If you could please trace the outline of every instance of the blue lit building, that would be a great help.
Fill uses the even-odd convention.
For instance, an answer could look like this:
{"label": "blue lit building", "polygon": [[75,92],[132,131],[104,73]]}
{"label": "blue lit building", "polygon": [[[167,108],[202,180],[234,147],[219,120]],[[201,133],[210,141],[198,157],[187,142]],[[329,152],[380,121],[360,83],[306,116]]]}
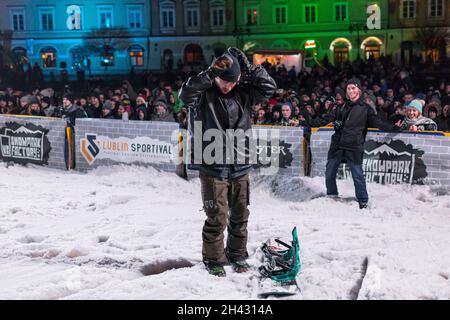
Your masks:
{"label": "blue lit building", "polygon": [[109,0],[105,1],[89,0],[1,0],[0,10],[3,14],[0,23],[3,45],[12,51],[12,62],[22,62],[27,68],[37,63],[47,76],[51,73],[58,75],[65,69],[72,77],[79,69],[94,75],[103,73],[114,74],[128,73],[133,66],[136,72],[142,70],[162,70],[181,67],[196,69],[211,61],[213,55],[223,50],[230,45],[236,45],[232,34],[233,20],[232,0],[140,0]]}

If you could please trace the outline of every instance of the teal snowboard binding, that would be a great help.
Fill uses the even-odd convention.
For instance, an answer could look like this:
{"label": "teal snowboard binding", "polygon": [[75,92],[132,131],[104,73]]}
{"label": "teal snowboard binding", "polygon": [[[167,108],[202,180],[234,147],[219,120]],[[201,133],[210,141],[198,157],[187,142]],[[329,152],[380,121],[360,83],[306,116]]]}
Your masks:
{"label": "teal snowboard binding", "polygon": [[[274,241],[279,245],[272,245],[270,239],[262,244],[261,249],[264,254],[264,264],[258,268],[262,278],[270,278],[278,285],[285,288],[295,285],[296,289],[300,291],[296,278],[301,269],[300,252],[300,248],[296,226],[292,231],[292,241],[290,245],[278,239]],[[258,297],[262,298],[266,298],[270,296],[280,297],[293,295],[297,294],[293,292],[284,291],[282,292],[268,292],[259,294]]]}

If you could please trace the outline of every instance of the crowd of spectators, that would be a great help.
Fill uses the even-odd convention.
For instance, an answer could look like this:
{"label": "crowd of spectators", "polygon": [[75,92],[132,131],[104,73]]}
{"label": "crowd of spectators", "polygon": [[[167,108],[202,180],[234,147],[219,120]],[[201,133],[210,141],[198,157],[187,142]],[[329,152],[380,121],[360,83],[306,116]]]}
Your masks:
{"label": "crowd of spectators", "polygon": [[[436,82],[429,82],[418,77],[413,67],[400,67],[392,64],[390,60],[382,57],[377,61],[373,60],[365,62],[360,60],[337,67],[325,62],[298,73],[293,67],[280,64],[272,65],[267,62],[263,64],[277,83],[278,89],[272,98],[264,104],[253,106],[252,124],[267,125],[298,126],[300,117],[313,119],[322,115],[332,108],[344,104],[346,100],[345,84],[348,79],[355,76],[361,79],[364,99],[377,113],[380,118],[393,124],[401,120],[405,123],[404,130],[431,130],[450,131],[450,83],[446,78]],[[186,119],[187,111],[178,97],[178,92],[183,82],[190,74],[177,74],[170,76],[145,74],[145,81],[140,81],[134,76],[122,81],[110,82],[85,80],[88,85],[76,86],[68,82],[62,87],[51,86],[53,82],[45,83],[37,67],[23,83],[31,83],[32,87],[12,85],[7,81],[15,75],[0,73],[0,114],[58,117],[68,117],[68,113],[76,111],[77,117],[146,121],[174,121],[184,125]]]}

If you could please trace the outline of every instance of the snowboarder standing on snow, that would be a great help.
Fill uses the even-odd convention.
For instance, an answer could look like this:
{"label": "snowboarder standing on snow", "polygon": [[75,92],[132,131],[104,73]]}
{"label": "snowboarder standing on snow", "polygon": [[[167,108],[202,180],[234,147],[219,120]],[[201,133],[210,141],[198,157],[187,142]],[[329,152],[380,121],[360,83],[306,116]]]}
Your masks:
{"label": "snowboarder standing on snow", "polygon": [[400,120],[394,125],[384,122],[377,116],[376,111],[367,104],[363,99],[360,80],[357,78],[351,78],[347,83],[346,89],[348,101],[342,106],[337,106],[328,113],[314,119],[306,119],[301,116],[299,125],[317,127],[325,125],[329,123],[333,123],[335,132],[331,139],[331,144],[329,149],[325,175],[326,183],[327,195],[331,197],[338,197],[338,191],[336,181],[336,177],[339,166],[344,159],[350,168],[355,188],[355,192],[359,205],[360,209],[367,208],[368,198],[365,179],[362,166],[363,160],[365,139],[368,127],[377,128],[387,131],[399,131],[402,125]]}
{"label": "snowboarder standing on snow", "polygon": [[[272,96],[276,89],[276,83],[261,65],[251,65],[244,53],[236,48],[229,48],[226,53],[214,60],[209,68],[195,76],[190,77],[183,85],[179,94],[180,98],[189,109],[189,123],[188,128],[194,138],[195,122],[201,122],[202,136],[209,129],[215,129],[225,136],[227,129],[241,130],[248,131],[251,127],[251,107],[256,104],[264,102]],[[203,261],[209,273],[218,276],[226,276],[224,265],[231,263],[234,272],[243,272],[248,271],[247,232],[249,196],[249,179],[248,174],[252,167],[250,163],[242,164],[237,162],[205,163],[202,156],[202,162],[193,164],[188,167],[200,171],[201,190],[204,210],[207,216],[203,229],[202,236],[203,242],[202,251]],[[224,233],[226,227],[229,232],[225,249],[224,247]],[[223,144],[224,154],[227,154],[226,144]],[[205,151],[205,144],[202,143],[201,151]],[[237,149],[234,140],[232,148]],[[195,153],[195,146],[191,151]]]}

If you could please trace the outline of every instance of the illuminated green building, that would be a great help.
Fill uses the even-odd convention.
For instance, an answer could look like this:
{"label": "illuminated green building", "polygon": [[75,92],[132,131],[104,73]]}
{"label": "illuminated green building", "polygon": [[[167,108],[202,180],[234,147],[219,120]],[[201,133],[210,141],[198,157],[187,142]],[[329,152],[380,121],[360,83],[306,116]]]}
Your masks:
{"label": "illuminated green building", "polygon": [[[381,55],[392,55],[395,62],[405,62],[405,49],[410,48],[417,28],[433,26],[437,23],[439,27],[448,29],[450,4],[448,0],[380,0],[376,1],[356,0],[349,1],[343,0],[236,0],[236,31],[237,45],[243,48],[250,54],[257,50],[304,50],[306,56],[315,57],[321,59],[326,55],[330,63],[336,63],[355,60],[358,56],[367,60],[371,55],[376,59]],[[439,46],[440,50],[438,54],[445,56],[449,51],[446,47],[446,39],[440,39]],[[417,46],[418,53],[425,54],[423,47]],[[407,57],[411,56],[415,51],[406,52]],[[420,17],[420,21],[415,20]]]}

